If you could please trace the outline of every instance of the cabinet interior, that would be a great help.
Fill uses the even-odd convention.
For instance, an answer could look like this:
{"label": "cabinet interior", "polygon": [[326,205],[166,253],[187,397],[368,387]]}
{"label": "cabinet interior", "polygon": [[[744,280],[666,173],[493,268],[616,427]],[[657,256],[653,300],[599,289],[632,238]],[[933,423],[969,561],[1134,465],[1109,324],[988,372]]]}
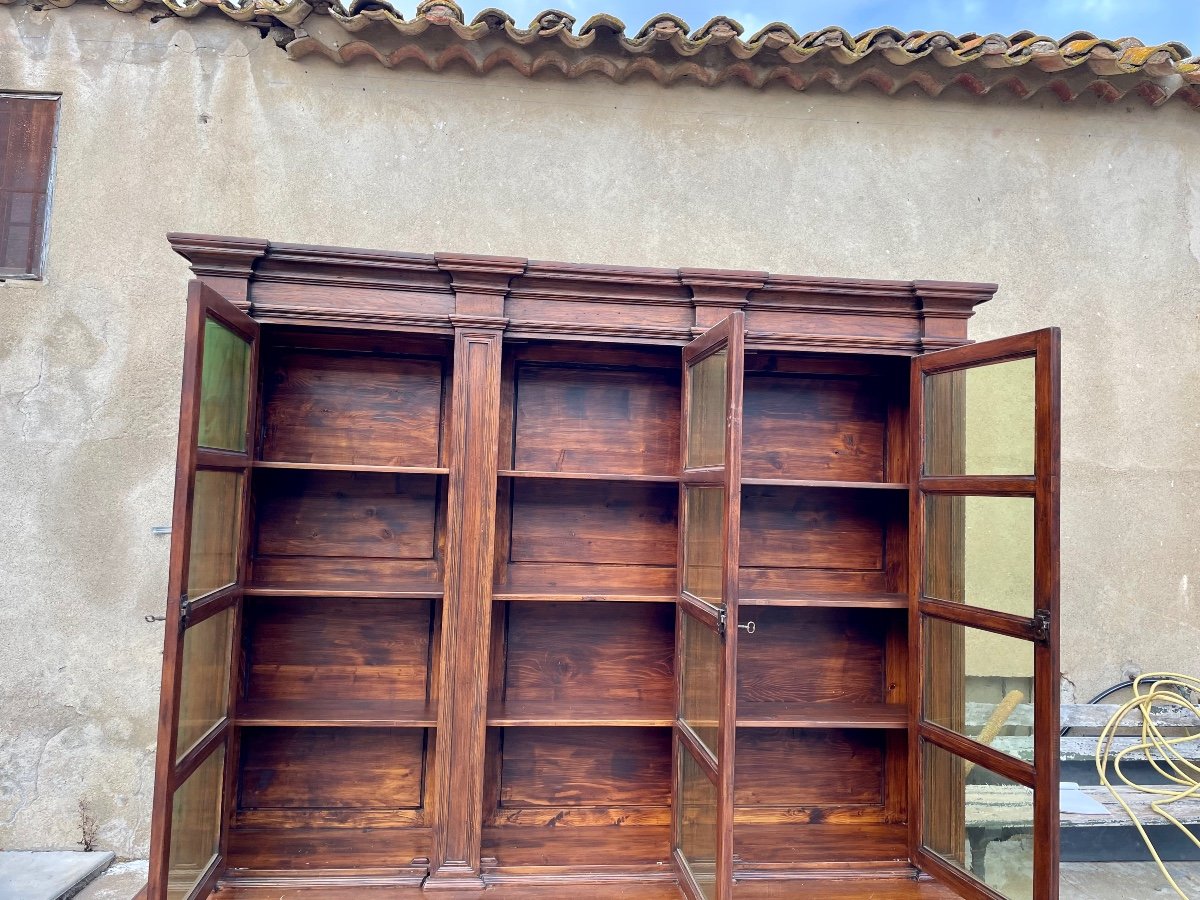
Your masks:
{"label": "cabinet interior", "polygon": [[[265,328],[246,596],[240,632],[237,761],[227,865],[248,870],[419,868],[430,853],[429,790],[436,736],[452,355],[445,340]],[[482,830],[483,865],[496,873],[654,871],[670,864],[679,512],[681,373],[679,349],[533,342],[504,347]],[[737,690],[735,857],[738,872],[891,866],[907,861],[906,606],[907,527],[906,360],[763,352],[748,356],[744,388],[739,621],[756,627],[740,641]]]}

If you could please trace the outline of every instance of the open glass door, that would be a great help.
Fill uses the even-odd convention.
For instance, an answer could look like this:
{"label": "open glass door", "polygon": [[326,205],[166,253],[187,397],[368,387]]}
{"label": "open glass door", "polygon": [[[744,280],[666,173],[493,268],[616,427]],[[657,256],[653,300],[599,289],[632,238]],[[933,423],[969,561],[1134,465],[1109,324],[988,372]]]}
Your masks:
{"label": "open glass door", "polygon": [[744,315],[739,312],[731,315],[684,348],[680,538],[680,581],[676,633],[677,710],[674,731],[675,799],[673,806],[673,857],[690,900],[728,900],[732,893],[733,779],[736,672],[737,603]]}
{"label": "open glass door", "polygon": [[[1059,709],[1058,607],[1059,332],[1048,329],[917,357],[912,368],[912,408],[916,423],[913,483],[910,635],[915,693],[910,746],[914,802],[913,835],[917,863],[969,897],[1050,900],[1058,897]],[[987,865],[988,842],[1007,839],[1004,865]]]}
{"label": "open glass door", "polygon": [[249,317],[200,281],[191,281],[189,288],[162,683],[148,898],[182,900],[207,893],[220,862],[226,776],[230,755],[231,664],[245,565],[243,548],[250,469],[258,327]]}

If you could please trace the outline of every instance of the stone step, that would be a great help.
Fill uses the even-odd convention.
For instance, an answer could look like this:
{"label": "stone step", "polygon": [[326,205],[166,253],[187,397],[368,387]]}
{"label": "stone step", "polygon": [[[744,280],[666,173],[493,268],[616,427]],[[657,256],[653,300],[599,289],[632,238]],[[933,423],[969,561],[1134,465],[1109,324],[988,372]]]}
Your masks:
{"label": "stone step", "polygon": [[111,852],[53,851],[0,851],[0,900],[66,900],[77,895],[85,886],[108,868],[116,856]]}

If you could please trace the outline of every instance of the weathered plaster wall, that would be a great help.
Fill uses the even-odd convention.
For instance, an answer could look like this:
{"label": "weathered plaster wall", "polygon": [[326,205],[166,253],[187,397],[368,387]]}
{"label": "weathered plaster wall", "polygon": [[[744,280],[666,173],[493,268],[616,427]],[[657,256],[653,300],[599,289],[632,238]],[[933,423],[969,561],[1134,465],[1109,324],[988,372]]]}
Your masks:
{"label": "weathered plaster wall", "polygon": [[1064,333],[1063,667],[1081,697],[1120,679],[1125,666],[1196,672],[1200,630],[1200,550],[1195,517],[1200,501],[1200,116],[1178,103],[1154,112],[1138,101],[1117,107],[1063,106],[1056,100],[884,98],[868,89],[853,95],[609,83],[392,72],[367,63],[343,70],[316,59],[293,63],[271,42],[212,13],[189,23],[80,5],[63,10],[0,7],[0,88],[64,92],[47,278],[44,284],[0,284],[0,847],[68,847],[79,838],[76,804],[86,798],[101,823],[100,844],[126,856],[146,853],[162,626],[141,621],[164,607],[168,541],[149,532],[169,520],[187,266],[167,249],[164,232],[182,230],[423,251],[454,250],[563,260],[749,268],[839,276],[997,280],[1001,293],[972,323],[978,339],[1060,323]]}

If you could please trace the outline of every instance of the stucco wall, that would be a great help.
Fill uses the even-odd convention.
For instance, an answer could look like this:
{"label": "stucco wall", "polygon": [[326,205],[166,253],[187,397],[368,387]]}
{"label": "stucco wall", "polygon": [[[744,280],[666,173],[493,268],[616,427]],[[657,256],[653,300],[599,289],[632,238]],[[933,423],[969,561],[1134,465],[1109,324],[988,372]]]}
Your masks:
{"label": "stucco wall", "polygon": [[1194,515],[1200,500],[1200,167],[1199,116],[1178,102],[1154,111],[1135,100],[1122,105],[960,98],[766,90],[523,79],[501,70],[488,78],[289,60],[273,43],[212,13],[189,23],[80,5],[62,11],[0,6],[0,88],[64,93],[47,278],[43,284],[0,284],[0,847],[68,847],[79,838],[76,803],[86,798],[101,822],[100,845],[127,856],[146,853],[162,626],[141,621],[164,607],[168,544],[149,529],[169,521],[187,266],[167,249],[164,232],[182,230],[423,251],[449,250],[580,261],[746,268],[837,276],[998,281],[1001,293],[972,322],[973,337],[986,338],[1053,324],[1063,327],[1063,661],[1080,697],[1120,679],[1126,666],[1196,672],[1200,630],[1200,548]]}

